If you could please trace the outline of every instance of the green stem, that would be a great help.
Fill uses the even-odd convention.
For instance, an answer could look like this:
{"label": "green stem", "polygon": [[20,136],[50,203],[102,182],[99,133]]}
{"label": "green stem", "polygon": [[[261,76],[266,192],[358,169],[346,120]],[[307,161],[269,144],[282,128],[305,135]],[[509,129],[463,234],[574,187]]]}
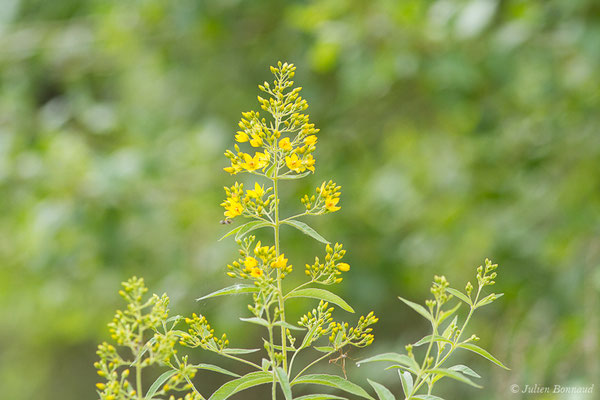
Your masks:
{"label": "green stem", "polygon": [[[143,368],[141,364],[142,362],[142,357],[137,357],[136,366],[135,364],[136,372],[136,389],[137,399],[141,400],[145,397],[143,395],[142,380],[142,370]],[[141,351],[143,347],[142,342],[143,344],[143,335],[144,331],[142,327],[138,325],[138,335],[139,351]]]}

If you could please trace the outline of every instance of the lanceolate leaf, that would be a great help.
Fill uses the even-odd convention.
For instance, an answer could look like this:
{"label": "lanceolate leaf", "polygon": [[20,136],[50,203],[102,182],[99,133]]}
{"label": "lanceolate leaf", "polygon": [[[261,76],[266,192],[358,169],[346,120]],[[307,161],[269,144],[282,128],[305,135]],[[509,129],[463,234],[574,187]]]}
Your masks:
{"label": "lanceolate leaf", "polygon": [[407,371],[402,371],[398,371],[400,378],[402,387],[406,397],[407,398],[412,394],[413,388],[413,379],[411,373]]}
{"label": "lanceolate leaf", "polygon": [[166,382],[174,375],[179,372],[176,370],[170,370],[160,375],[151,386],[146,394],[145,399],[146,400],[151,400],[156,393],[162,385]]}
{"label": "lanceolate leaf", "polygon": [[403,354],[393,353],[383,353],[357,362],[357,365],[360,366],[360,364],[374,362],[390,362],[406,366],[407,367],[415,367],[415,362],[408,356]]}
{"label": "lanceolate leaf", "polygon": [[459,309],[462,304],[462,303],[459,302],[456,306],[449,310],[441,312],[438,319],[438,326],[442,324],[443,321],[452,315]]}
{"label": "lanceolate leaf", "polygon": [[222,353],[229,354],[246,354],[253,353],[261,350],[259,349],[249,349],[231,348],[226,348],[222,350]]}
{"label": "lanceolate leaf", "polygon": [[308,375],[297,378],[292,382],[292,386],[299,384],[315,384],[333,387],[356,395],[369,400],[376,400],[359,386],[339,376],[323,374],[315,374],[313,375]]}
{"label": "lanceolate leaf", "polygon": [[[412,345],[415,347],[421,346],[421,345],[430,343],[432,339],[432,335],[429,335],[424,337],[417,342]],[[441,336],[437,335],[436,335],[433,340],[435,342],[443,342],[451,344],[453,344],[453,342]]]}
{"label": "lanceolate leaf", "polygon": [[292,400],[292,393],[290,384],[288,376],[286,372],[283,368],[279,367],[278,366],[275,370],[277,377],[283,392],[286,400]]}
{"label": "lanceolate leaf", "polygon": [[270,223],[262,221],[252,221],[245,224],[239,226],[233,229],[220,238],[219,241],[220,241],[232,235],[236,234],[236,240],[238,240],[246,234],[256,229],[268,226],[272,226]]}
{"label": "lanceolate leaf", "polygon": [[369,383],[374,389],[379,399],[380,400],[396,400],[394,396],[389,389],[388,389],[384,386],[376,382],[369,379],[366,379]]}
{"label": "lanceolate leaf", "polygon": [[480,378],[482,377],[470,368],[464,365],[460,364],[447,368],[450,370],[458,371],[466,375],[468,375],[476,378]]}
{"label": "lanceolate leaf", "polygon": [[486,350],[476,345],[469,343],[462,343],[464,344],[459,344],[458,347],[464,348],[477,354],[478,354],[494,363],[499,366],[507,370],[511,370],[503,364]]}
{"label": "lanceolate leaf", "polygon": [[445,400],[440,397],[432,395],[418,395],[412,397],[411,400]]}
{"label": "lanceolate leaf", "polygon": [[313,394],[309,395],[298,397],[294,400],[347,400],[346,398],[333,395],[329,394]]}
{"label": "lanceolate leaf", "polygon": [[469,305],[472,305],[472,303],[471,299],[461,292],[455,289],[451,288],[446,288],[446,291],[458,298],[464,302]]}
{"label": "lanceolate leaf", "polygon": [[214,297],[226,295],[234,295],[248,293],[258,292],[260,290],[255,285],[241,284],[237,284],[217,291],[197,299],[195,300],[199,301]]}
{"label": "lanceolate leaf", "polygon": [[349,305],[340,297],[324,289],[312,288],[307,288],[290,292],[286,297],[287,299],[291,298],[300,297],[308,298],[321,299],[337,305],[344,310],[349,312],[354,313],[353,308]]}
{"label": "lanceolate leaf", "polygon": [[295,175],[283,175],[278,177],[278,179],[288,180],[299,179],[304,177],[313,172],[310,171],[308,171],[303,173]]}
{"label": "lanceolate leaf", "polygon": [[287,220],[285,221],[281,221],[289,225],[294,227],[304,233],[325,244],[329,244],[330,242],[328,241],[307,224],[296,220]]}
{"label": "lanceolate leaf", "polygon": [[210,364],[206,364],[202,363],[202,364],[193,365],[193,367],[200,369],[208,370],[221,373],[227,375],[235,377],[240,377],[240,375],[236,374],[218,366]]}
{"label": "lanceolate leaf", "polygon": [[225,400],[234,394],[246,389],[259,385],[268,383],[273,381],[273,376],[269,373],[261,371],[250,373],[240,378],[228,382],[221,386],[208,400]]}
{"label": "lanceolate leaf", "polygon": [[470,385],[479,388],[483,387],[474,382],[470,379],[465,376],[461,373],[453,370],[447,369],[439,368],[437,369],[428,370],[427,372],[433,374],[447,376],[454,379],[459,381]]}
{"label": "lanceolate leaf", "polygon": [[429,311],[428,311],[422,306],[418,304],[405,299],[401,297],[398,298],[418,313],[430,321],[432,321],[432,317]]}

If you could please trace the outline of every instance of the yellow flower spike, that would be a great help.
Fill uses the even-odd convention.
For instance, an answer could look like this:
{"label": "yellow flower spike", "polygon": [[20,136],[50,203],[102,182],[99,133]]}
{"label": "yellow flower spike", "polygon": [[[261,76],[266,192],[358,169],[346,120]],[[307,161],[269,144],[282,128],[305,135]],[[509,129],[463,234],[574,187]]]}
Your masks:
{"label": "yellow flower spike", "polygon": [[249,139],[249,137],[247,133],[243,131],[239,131],[236,133],[235,140],[240,143],[247,142]]}
{"label": "yellow flower spike", "polygon": [[263,271],[259,268],[255,267],[257,268],[253,268],[250,274],[251,274],[252,277],[257,278],[261,277],[263,275]]}
{"label": "yellow flower spike", "polygon": [[287,167],[291,170],[298,173],[302,172],[307,168],[302,165],[301,161],[295,153],[290,156],[286,156],[285,159]]}
{"label": "yellow flower spike", "polygon": [[264,187],[255,182],[255,185],[254,190],[248,190],[247,193],[248,196],[254,198],[262,198],[265,193]]}
{"label": "yellow flower spike", "polygon": [[258,261],[253,257],[246,257],[246,258],[244,261],[244,266],[249,269],[251,269],[257,267],[258,263]]}
{"label": "yellow flower spike", "polygon": [[314,135],[309,135],[304,139],[304,143],[309,146],[314,145],[317,143],[317,137]]}
{"label": "yellow flower spike", "polygon": [[252,134],[252,139],[248,142],[254,147],[260,147],[263,143],[262,138],[257,134]]}
{"label": "yellow flower spike", "polygon": [[275,268],[279,268],[283,270],[285,267],[286,269],[288,259],[284,258],[284,254],[282,254],[272,263],[272,267]]}
{"label": "yellow flower spike", "polygon": [[327,197],[325,201],[325,207],[328,211],[333,212],[334,212],[338,210],[342,208],[336,205],[339,201],[339,198],[337,197]]}
{"label": "yellow flower spike", "polygon": [[335,266],[341,271],[343,272],[347,272],[351,269],[350,268],[349,264],[345,263],[339,263]]}
{"label": "yellow flower spike", "polygon": [[288,151],[292,150],[292,146],[289,137],[285,137],[279,141],[279,148],[284,149],[282,150]]}

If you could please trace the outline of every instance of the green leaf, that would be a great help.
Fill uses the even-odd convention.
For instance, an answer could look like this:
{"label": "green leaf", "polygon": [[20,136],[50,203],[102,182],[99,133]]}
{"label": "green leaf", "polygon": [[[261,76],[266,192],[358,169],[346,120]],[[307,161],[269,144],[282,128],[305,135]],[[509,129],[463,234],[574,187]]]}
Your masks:
{"label": "green leaf", "polygon": [[160,375],[149,388],[147,393],[145,397],[145,400],[151,400],[156,393],[163,384],[168,381],[171,377],[179,372],[180,371],[174,370],[170,370]]}
{"label": "green leaf", "polygon": [[278,179],[286,180],[290,180],[299,179],[305,177],[311,173],[313,173],[310,171],[308,171],[303,173],[295,175],[283,175],[278,177]]}
{"label": "green leaf", "polygon": [[226,295],[233,295],[258,292],[260,290],[255,285],[241,284],[237,284],[214,292],[200,298],[196,299],[196,301],[199,301],[214,297]]}
{"label": "green leaf", "polygon": [[411,397],[411,400],[445,400],[442,398],[437,396],[431,395],[419,395]]}
{"label": "green leaf", "polygon": [[227,348],[225,349],[224,349],[220,352],[227,354],[246,354],[253,353],[261,350],[259,349],[251,349],[231,348]]}
{"label": "green leaf", "polygon": [[446,291],[458,298],[467,304],[471,306],[473,305],[473,304],[470,298],[461,292],[455,289],[451,288],[446,288]]}
{"label": "green leaf", "polygon": [[447,368],[450,370],[457,371],[458,371],[466,375],[468,375],[477,378],[481,378],[481,376],[467,366],[460,364]]}
{"label": "green leaf", "polygon": [[329,394],[310,394],[312,395],[307,395],[296,398],[295,400],[347,400],[347,398],[337,396]]}
{"label": "green leaf", "polygon": [[242,238],[251,231],[265,227],[272,226],[270,223],[262,221],[253,221],[255,222],[250,222],[244,225],[237,233],[235,239],[236,241],[241,239]]}
{"label": "green leaf", "polygon": [[284,321],[277,321],[273,323],[273,326],[283,326],[283,327],[291,330],[302,331],[306,330],[306,328],[293,325]]}
{"label": "green leaf", "polygon": [[246,318],[240,318],[242,317],[238,318],[242,321],[251,323],[263,326],[265,327],[269,327],[269,322],[261,318],[256,317]]}
{"label": "green leaf", "polygon": [[[421,346],[421,345],[430,343],[432,339],[432,335],[427,335],[412,345],[415,347]],[[433,340],[435,342],[443,342],[451,344],[453,344],[453,342],[441,336],[437,335],[436,335]]]}
{"label": "green leaf", "polygon": [[418,304],[405,299],[401,297],[398,298],[418,313],[430,321],[434,320],[433,319],[429,311],[428,311],[422,306]]}
{"label": "green leaf", "polygon": [[287,221],[282,221],[282,222],[294,227],[304,233],[325,244],[329,244],[330,242],[328,241],[315,231],[315,230],[305,223],[295,220],[285,220]]}
{"label": "green leaf", "polygon": [[272,382],[273,378],[272,374],[261,371],[250,373],[240,378],[228,382],[223,385],[213,393],[209,400],[225,400],[234,394],[251,387]]}
{"label": "green leaf", "polygon": [[238,240],[246,234],[254,230],[264,227],[273,225],[269,223],[262,221],[252,221],[247,223],[246,223],[235,228],[231,230],[219,239],[220,241],[236,233],[235,239]]}
{"label": "green leaf", "polygon": [[438,318],[438,326],[442,324],[443,321],[452,315],[459,309],[462,304],[462,303],[459,302],[456,306],[451,309],[450,310],[441,312]]}
{"label": "green leaf", "polygon": [[429,373],[446,376],[456,380],[467,384],[477,388],[481,388],[483,387],[477,384],[470,379],[465,376],[461,373],[457,371],[441,368],[437,369],[427,370],[428,374]]}
{"label": "green leaf", "polygon": [[379,399],[380,400],[396,400],[394,396],[389,389],[388,389],[384,386],[376,382],[369,379],[366,379],[369,383],[374,389]]}
{"label": "green leaf", "polygon": [[502,295],[504,294],[498,294],[492,293],[481,300],[474,306],[477,307],[477,308],[491,303],[500,297],[504,296]]}
{"label": "green leaf", "polygon": [[415,367],[415,362],[408,356],[403,354],[393,353],[385,353],[370,357],[363,360],[357,361],[357,367],[364,363],[377,362],[390,362],[395,363],[409,367]]}
{"label": "green leaf", "polygon": [[312,375],[308,375],[296,378],[292,383],[292,386],[299,384],[313,384],[329,386],[345,391],[370,400],[376,400],[359,386],[341,377],[333,375],[323,374],[314,374]]}
{"label": "green leaf", "polygon": [[408,398],[412,393],[413,389],[413,379],[411,373],[407,371],[398,371],[400,378],[402,387],[406,397]]}
{"label": "green leaf", "polygon": [[486,350],[476,345],[469,343],[463,343],[458,345],[458,347],[464,348],[468,350],[478,354],[494,363],[499,366],[507,370],[511,370],[503,364]]}
{"label": "green leaf", "polygon": [[286,400],[292,400],[292,393],[290,384],[288,376],[286,372],[283,368],[279,367],[278,366],[275,370],[277,377],[283,392]]}
{"label": "green leaf", "polygon": [[335,348],[331,346],[317,346],[312,348],[316,349],[315,350],[320,352],[327,353],[334,352],[335,350]]}
{"label": "green leaf", "polygon": [[337,305],[344,310],[349,312],[354,313],[353,308],[349,305],[340,297],[331,292],[324,289],[312,288],[307,288],[290,292],[285,297],[286,299],[293,298],[301,297],[306,298],[312,298],[326,301]]}
{"label": "green leaf", "polygon": [[237,374],[229,371],[218,366],[210,364],[206,364],[202,363],[201,364],[193,365],[193,367],[200,369],[208,370],[221,373],[227,375],[235,377],[239,377],[241,376]]}

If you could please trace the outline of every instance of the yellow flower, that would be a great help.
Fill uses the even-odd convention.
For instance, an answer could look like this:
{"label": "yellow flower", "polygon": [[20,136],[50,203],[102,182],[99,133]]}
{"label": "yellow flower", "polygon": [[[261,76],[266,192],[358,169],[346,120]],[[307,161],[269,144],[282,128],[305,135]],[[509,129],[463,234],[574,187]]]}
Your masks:
{"label": "yellow flower", "polygon": [[279,147],[284,150],[287,151],[288,151],[292,150],[292,146],[289,138],[287,136],[279,141]]}
{"label": "yellow flower", "polygon": [[338,206],[336,206],[339,201],[339,198],[337,197],[327,197],[325,201],[325,207],[328,211],[333,212],[338,210],[342,208]]}
{"label": "yellow flower", "polygon": [[263,272],[260,268],[259,268],[256,267],[251,270],[250,275],[255,278],[262,276]]}
{"label": "yellow flower", "polygon": [[244,266],[249,270],[257,267],[258,263],[258,261],[253,257],[246,257],[246,259],[244,261]]}
{"label": "yellow flower", "polygon": [[338,263],[336,266],[340,271],[345,272],[349,271],[350,269],[350,268],[349,264],[345,263]]}
{"label": "yellow flower", "polygon": [[307,169],[313,172],[315,171],[315,166],[314,168],[315,160],[311,154],[308,154],[303,161],[303,164],[306,168]]}
{"label": "yellow flower", "polygon": [[305,144],[309,146],[316,144],[317,140],[317,137],[314,135],[308,135],[304,140]]}
{"label": "yellow flower", "polygon": [[302,164],[300,160],[296,154],[295,153],[290,156],[286,156],[285,158],[286,164],[289,169],[299,173],[299,172],[303,172],[306,168]]}
{"label": "yellow flower", "polygon": [[250,141],[251,146],[256,147],[257,147],[261,146],[263,142],[261,137],[257,134],[252,134],[252,138]]}
{"label": "yellow flower", "polygon": [[246,142],[250,139],[249,138],[246,132],[242,131],[239,131],[236,133],[235,140],[241,143]]}
{"label": "yellow flower", "polygon": [[229,167],[224,168],[224,170],[232,175],[237,174],[237,173],[242,171],[243,169],[237,162],[233,163],[232,161],[232,165]]}
{"label": "yellow flower", "polygon": [[247,193],[248,196],[254,198],[262,198],[262,197],[265,193],[265,192],[264,188],[257,183],[255,183],[255,185],[254,190],[248,190]]}
{"label": "yellow flower", "polygon": [[244,153],[243,155],[244,161],[240,166],[250,172],[262,168],[266,166],[268,162],[268,156],[262,153],[256,153],[253,157],[248,154]]}
{"label": "yellow flower", "polygon": [[275,268],[279,268],[284,269],[287,265],[287,263],[288,259],[284,258],[284,254],[282,254],[272,263],[272,267]]}
{"label": "yellow flower", "polygon": [[222,204],[225,208],[226,210],[224,213],[225,216],[229,218],[233,218],[239,215],[241,215],[244,209],[243,207],[238,200],[236,200],[230,199],[230,200]]}

